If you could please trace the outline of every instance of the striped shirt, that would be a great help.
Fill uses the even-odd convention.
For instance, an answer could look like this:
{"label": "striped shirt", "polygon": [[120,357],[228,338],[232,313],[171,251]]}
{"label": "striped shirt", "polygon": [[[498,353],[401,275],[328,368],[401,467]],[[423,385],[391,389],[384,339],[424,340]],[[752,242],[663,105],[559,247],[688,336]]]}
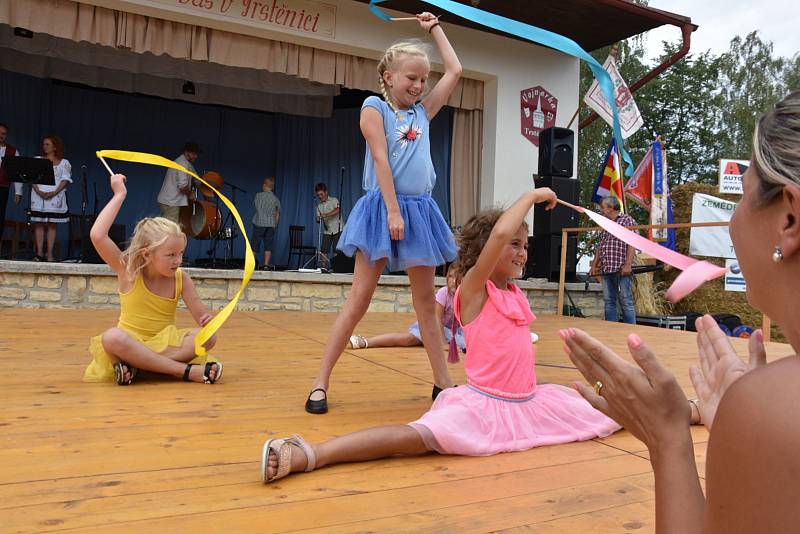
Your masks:
{"label": "striped shirt", "polygon": [[[601,273],[604,274],[616,273],[620,271],[626,259],[628,245],[608,232],[604,230],[601,235],[597,251],[600,256],[601,268]],[[620,213],[615,222],[623,226],[635,226],[637,223],[633,218],[624,213]]]}
{"label": "striped shirt", "polygon": [[254,200],[254,204],[256,211],[252,220],[253,224],[260,227],[275,227],[277,222],[276,216],[280,209],[280,202],[276,195],[271,191],[263,191],[256,194]]}

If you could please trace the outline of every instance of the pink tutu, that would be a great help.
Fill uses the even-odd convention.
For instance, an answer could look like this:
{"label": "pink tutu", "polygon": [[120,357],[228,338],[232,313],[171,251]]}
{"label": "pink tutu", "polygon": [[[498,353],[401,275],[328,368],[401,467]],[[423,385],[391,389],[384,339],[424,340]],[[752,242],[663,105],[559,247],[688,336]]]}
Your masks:
{"label": "pink tutu", "polygon": [[528,400],[511,400],[495,397],[468,386],[447,389],[441,393],[429,411],[410,425],[420,433],[428,447],[442,454],[477,456],[524,450],[539,446],[566,443],[607,436],[622,428],[616,422],[595,409],[575,391],[567,387],[551,384],[544,384],[537,387]]}
{"label": "pink tutu", "polygon": [[[536,385],[535,357],[530,340],[529,325],[535,318],[523,293],[512,284],[501,290],[488,280],[486,284],[487,299],[479,315],[463,327],[467,344],[465,367],[469,385],[447,389],[441,393],[429,411],[410,425],[418,431],[429,448],[440,453],[477,456],[530,449],[537,446],[559,444],[607,436],[621,428],[617,423],[595,409],[573,389],[553,384]],[[456,290],[453,309],[460,323],[460,290]]]}

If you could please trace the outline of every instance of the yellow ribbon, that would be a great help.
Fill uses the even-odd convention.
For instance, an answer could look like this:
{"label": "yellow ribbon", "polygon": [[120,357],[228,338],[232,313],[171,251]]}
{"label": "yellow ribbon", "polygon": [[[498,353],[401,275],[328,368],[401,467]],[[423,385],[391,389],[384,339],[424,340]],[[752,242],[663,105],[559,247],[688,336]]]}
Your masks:
{"label": "yellow ribbon", "polygon": [[246,243],[245,250],[245,260],[244,273],[240,287],[233,299],[212,318],[200,331],[195,338],[195,351],[198,356],[206,356],[204,345],[217,331],[234,311],[235,307],[250,279],[255,267],[255,260],[242,219],[232,202],[219,191],[199,176],[173,161],[163,157],[146,153],[115,150],[100,150],[95,153],[111,173],[111,171],[103,158],[148,164],[175,169],[188,174],[201,182],[214,191],[231,212],[235,219],[241,231]]}

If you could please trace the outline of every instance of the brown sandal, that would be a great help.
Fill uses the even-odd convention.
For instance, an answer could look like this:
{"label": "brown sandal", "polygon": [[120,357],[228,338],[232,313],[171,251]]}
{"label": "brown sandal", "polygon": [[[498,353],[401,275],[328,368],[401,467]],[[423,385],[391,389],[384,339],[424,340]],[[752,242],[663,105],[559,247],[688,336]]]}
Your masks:
{"label": "brown sandal", "polygon": [[[262,448],[261,471],[262,482],[266,484],[271,483],[288,475],[291,471],[292,444],[298,447],[306,454],[307,464],[305,472],[309,472],[315,469],[316,457],[313,449],[300,435],[295,435],[291,438],[271,439],[266,441]],[[274,453],[278,460],[277,470],[273,477],[268,478],[269,456],[270,452]]]}

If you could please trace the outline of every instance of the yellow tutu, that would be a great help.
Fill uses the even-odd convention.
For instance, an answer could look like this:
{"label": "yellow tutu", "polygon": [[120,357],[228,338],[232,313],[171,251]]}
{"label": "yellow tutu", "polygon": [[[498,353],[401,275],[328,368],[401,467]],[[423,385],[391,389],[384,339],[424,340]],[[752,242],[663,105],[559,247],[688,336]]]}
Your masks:
{"label": "yellow tutu", "polygon": [[[169,347],[180,347],[186,335],[191,332],[191,328],[178,329],[175,325],[175,312],[182,290],[182,274],[179,268],[175,276],[175,285],[176,289],[174,298],[167,298],[151,293],[141,276],[137,277],[131,290],[120,294],[121,310],[119,322],[117,326],[137,341],[157,353],[161,353]],[[82,380],[92,382],[115,381],[114,361],[104,349],[101,334],[90,339],[89,351],[93,359],[86,369]],[[204,364],[208,362],[219,362],[216,358],[209,356],[197,356],[188,363],[197,364]]]}
{"label": "yellow tutu", "polygon": [[[93,360],[86,369],[82,380],[91,382],[114,381],[115,377],[113,366],[114,362],[104,349],[101,334],[90,339],[89,350]],[[156,353],[160,353],[169,347],[181,347],[184,338],[192,329],[179,329],[170,324],[154,337],[148,340],[142,339],[133,332],[126,332],[132,337]],[[204,364],[209,361],[214,362],[218,359],[208,356],[197,356],[188,363],[197,364]]]}

